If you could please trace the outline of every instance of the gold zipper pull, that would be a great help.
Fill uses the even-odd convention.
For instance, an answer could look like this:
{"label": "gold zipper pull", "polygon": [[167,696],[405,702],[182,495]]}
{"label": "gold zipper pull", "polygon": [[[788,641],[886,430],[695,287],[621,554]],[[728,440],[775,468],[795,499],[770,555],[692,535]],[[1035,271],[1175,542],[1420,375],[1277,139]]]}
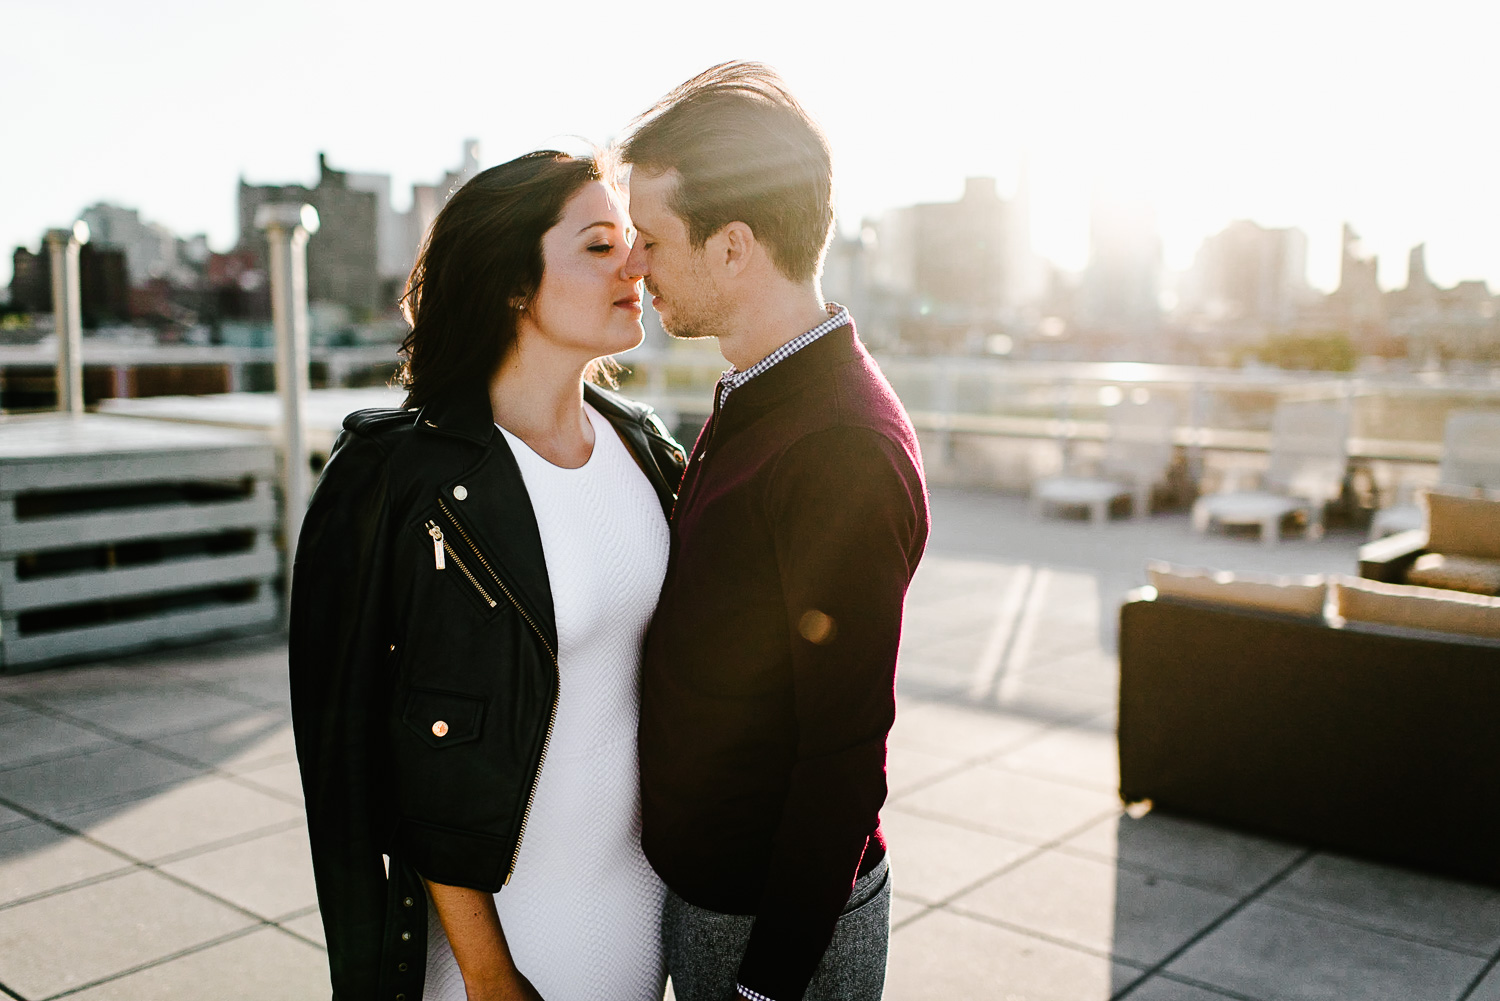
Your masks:
{"label": "gold zipper pull", "polygon": [[445,556],[442,530],[434,522],[428,522],[428,534],[433,538],[435,570],[445,570]]}

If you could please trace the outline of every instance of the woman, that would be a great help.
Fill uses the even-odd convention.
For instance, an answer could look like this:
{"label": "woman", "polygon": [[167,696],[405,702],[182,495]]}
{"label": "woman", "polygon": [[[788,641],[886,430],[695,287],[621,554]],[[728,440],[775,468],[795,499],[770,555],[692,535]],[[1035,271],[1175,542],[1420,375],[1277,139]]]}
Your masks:
{"label": "woman", "polygon": [[639,647],[665,571],[669,514],[683,453],[649,409],[586,383],[607,357],[641,342],[639,276],[628,273],[629,225],[618,194],[593,160],[541,151],[482,172],[456,193],[438,216],[407,287],[406,408],[351,414],[309,505],[293,572],[290,658],[293,718],[335,997],[351,999],[659,999],[664,991],[658,925],[663,888],[640,852],[635,748]]}

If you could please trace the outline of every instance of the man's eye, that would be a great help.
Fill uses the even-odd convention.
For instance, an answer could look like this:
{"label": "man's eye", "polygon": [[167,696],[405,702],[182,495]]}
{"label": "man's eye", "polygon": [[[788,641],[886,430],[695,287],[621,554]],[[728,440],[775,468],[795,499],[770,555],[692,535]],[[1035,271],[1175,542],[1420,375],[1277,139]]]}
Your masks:
{"label": "man's eye", "polygon": [[647,241],[641,244],[642,248],[646,250],[651,250],[654,246],[654,242],[650,241]]}

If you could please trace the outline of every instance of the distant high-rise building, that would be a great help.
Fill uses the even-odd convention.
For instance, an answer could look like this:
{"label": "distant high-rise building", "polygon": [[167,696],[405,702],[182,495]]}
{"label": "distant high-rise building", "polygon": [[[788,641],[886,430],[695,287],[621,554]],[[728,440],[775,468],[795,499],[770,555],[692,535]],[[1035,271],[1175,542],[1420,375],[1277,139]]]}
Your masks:
{"label": "distant high-rise building", "polygon": [[102,248],[118,249],[124,253],[129,283],[133,287],[140,287],[154,279],[164,279],[183,284],[191,281],[179,250],[179,240],[165,225],[142,221],[138,210],[101,202],[85,209],[80,216],[90,229],[90,244]]}
{"label": "distant high-rise building", "polygon": [[377,271],[382,280],[404,279],[412,267],[415,249],[408,241],[406,213],[399,213],[392,207],[390,174],[359,172],[346,172],[346,183],[353,190],[370,192],[376,199]]}
{"label": "distant high-rise building", "polygon": [[963,197],[955,202],[919,204],[894,211],[890,236],[882,245],[903,244],[907,246],[891,246],[892,280],[908,289],[936,312],[957,312],[979,319],[990,318],[1011,299],[1012,262],[1011,205],[999,196],[994,178],[973,177],[966,179]]}
{"label": "distant high-rise building", "polygon": [[479,142],[475,139],[465,139],[462,145],[460,166],[456,169],[448,171],[438,183],[429,185],[417,184],[412,186],[412,205],[407,216],[407,244],[412,250],[413,258],[437,215],[451,194],[479,172]]}
{"label": "distant high-rise building", "polygon": [[1090,252],[1081,287],[1082,322],[1089,328],[1124,333],[1144,333],[1158,328],[1161,309],[1162,246],[1152,205],[1142,200],[1112,197],[1096,193],[1090,215]]}
{"label": "distant high-rise building", "polygon": [[[103,322],[116,322],[130,319],[131,311],[127,256],[120,248],[96,246],[91,242],[80,248],[79,270],[82,317],[85,327],[92,328]],[[50,255],[44,240],[38,254],[25,247],[16,247],[13,254],[13,277],[10,289],[10,307],[20,312],[50,314],[53,310]]]}
{"label": "distant high-rise building", "polygon": [[1233,328],[1244,333],[1258,335],[1291,327],[1312,293],[1306,280],[1307,236],[1300,230],[1267,228],[1249,220],[1239,220],[1202,242],[1184,289],[1182,312],[1214,328]]}
{"label": "distant high-rise building", "polygon": [[1372,352],[1381,345],[1387,332],[1385,303],[1378,283],[1378,256],[1365,253],[1359,237],[1351,225],[1345,223],[1342,227],[1340,277],[1338,288],[1329,296],[1328,304],[1339,323],[1362,351]]}
{"label": "distant high-rise building", "polygon": [[376,194],[349,185],[348,173],[330,168],[324,155],[319,153],[319,180],[313,189],[300,184],[278,185],[251,185],[241,180],[239,190],[239,248],[252,252],[260,270],[264,270],[265,236],[254,225],[256,210],[263,204],[278,202],[308,202],[319,212],[320,230],[307,246],[309,303],[328,303],[343,306],[356,318],[364,318],[392,305],[380,301],[378,218],[379,201]]}

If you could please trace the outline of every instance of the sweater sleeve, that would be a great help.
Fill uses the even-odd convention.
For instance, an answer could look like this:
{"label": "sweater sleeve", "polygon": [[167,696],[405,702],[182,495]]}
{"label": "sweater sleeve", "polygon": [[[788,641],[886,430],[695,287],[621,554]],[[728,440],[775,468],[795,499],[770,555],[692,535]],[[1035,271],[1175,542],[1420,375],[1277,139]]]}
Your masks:
{"label": "sweater sleeve", "polygon": [[376,996],[387,890],[377,830],[371,749],[379,733],[382,684],[389,646],[381,616],[382,585],[388,577],[386,532],[386,465],[383,451],[373,441],[345,432],[340,438],[312,496],[295,554],[291,588],[289,663],[292,721],[303,786],[316,887],[326,934],[334,998],[354,999]]}
{"label": "sweater sleeve", "polygon": [[796,759],[772,851],[765,889],[738,976],[740,988],[776,1001],[799,1001],[832,937],[886,795],[886,739],[895,714],[894,678],[905,594],[926,537],[926,506],[919,477],[904,452],[887,438],[864,428],[839,427],[805,437],[788,449],[773,473],[766,503],[782,585],[790,641],[794,708],[798,731]]}

